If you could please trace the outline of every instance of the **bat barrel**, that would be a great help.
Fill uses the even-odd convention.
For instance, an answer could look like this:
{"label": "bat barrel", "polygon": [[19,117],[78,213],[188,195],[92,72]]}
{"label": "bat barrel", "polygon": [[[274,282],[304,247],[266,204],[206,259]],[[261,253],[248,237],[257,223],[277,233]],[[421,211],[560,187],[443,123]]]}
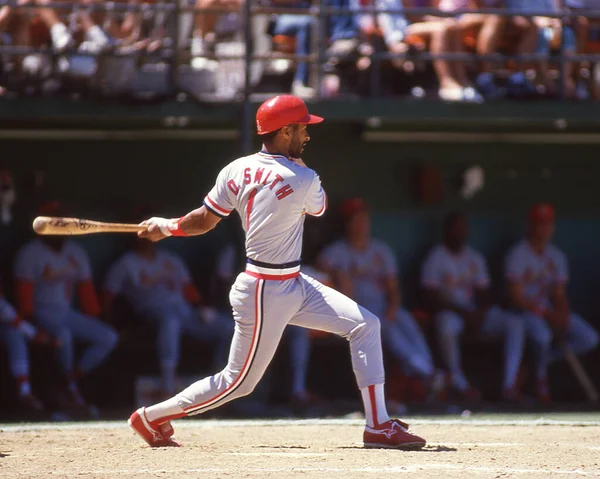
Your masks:
{"label": "bat barrel", "polygon": [[36,217],[33,222],[33,228],[36,233],[40,235],[82,235],[100,233],[135,233],[146,230],[146,227],[135,224],[130,224],[103,222],[77,218],[49,217]]}

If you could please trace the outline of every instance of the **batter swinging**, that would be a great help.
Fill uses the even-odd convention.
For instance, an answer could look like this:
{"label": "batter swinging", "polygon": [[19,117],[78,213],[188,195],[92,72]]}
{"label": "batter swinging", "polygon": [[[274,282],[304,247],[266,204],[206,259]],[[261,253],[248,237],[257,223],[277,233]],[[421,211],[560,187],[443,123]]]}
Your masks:
{"label": "batter swinging", "polygon": [[240,215],[246,235],[247,266],[245,271],[238,276],[230,292],[230,299],[236,324],[228,364],[223,371],[194,383],[176,396],[156,405],[140,408],[131,415],[129,424],[149,445],[155,447],[180,445],[173,439],[172,419],[205,412],[239,397],[250,394],[264,373],[275,352],[285,327],[290,324],[337,334],[349,340],[354,372],[362,394],[367,422],[363,438],[365,447],[411,449],[420,449],[426,444],[425,440],[408,432],[408,425],[397,419],[390,419],[386,410],[384,395],[384,375],[379,318],[345,296],[300,272],[300,261],[304,215],[321,216],[326,211],[327,200],[317,174],[299,159],[309,138],[305,125],[323,122],[323,118],[309,114],[303,101],[291,95],[281,95],[268,100],[260,106],[256,116],[258,134],[263,138],[263,151],[236,160],[225,167],[217,177],[216,184],[205,198],[203,206],[178,219],[152,218],[142,223],[148,227],[140,236],[156,241],[172,236],[188,236],[205,234],[235,209]]}

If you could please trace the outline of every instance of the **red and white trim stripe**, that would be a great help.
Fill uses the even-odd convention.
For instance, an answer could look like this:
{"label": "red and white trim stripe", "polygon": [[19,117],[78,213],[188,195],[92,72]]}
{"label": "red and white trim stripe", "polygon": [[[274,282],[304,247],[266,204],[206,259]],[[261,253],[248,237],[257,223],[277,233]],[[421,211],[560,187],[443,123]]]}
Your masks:
{"label": "red and white trim stripe", "polygon": [[322,216],[325,212],[326,210],[327,202],[325,201],[322,207],[318,212],[314,213],[307,213],[311,216],[318,217]]}
{"label": "red and white trim stripe", "polygon": [[241,370],[239,374],[231,384],[224,390],[212,398],[204,402],[184,409],[186,414],[196,413],[203,409],[207,408],[214,405],[234,392],[243,382],[250,370],[258,349],[263,322],[263,302],[264,280],[260,279],[256,283],[255,300],[255,323],[249,351]]}
{"label": "red and white trim stripe", "polygon": [[284,275],[278,275],[266,274],[258,273],[246,270],[245,273],[255,278],[265,280],[276,280],[283,281],[295,278],[299,276],[299,272],[292,273]]}
{"label": "red and white trim stripe", "polygon": [[232,209],[228,210],[220,206],[213,200],[207,195],[205,199],[211,208],[213,208],[219,213],[223,215],[227,216],[231,213]]}

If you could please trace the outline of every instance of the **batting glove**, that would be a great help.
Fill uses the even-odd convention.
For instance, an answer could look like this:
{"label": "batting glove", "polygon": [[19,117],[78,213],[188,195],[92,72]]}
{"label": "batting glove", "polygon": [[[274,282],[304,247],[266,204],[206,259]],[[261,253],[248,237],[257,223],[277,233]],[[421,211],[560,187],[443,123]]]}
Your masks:
{"label": "batting glove", "polygon": [[161,233],[165,236],[172,236],[174,230],[178,229],[178,223],[177,225],[178,218],[172,219],[163,218],[159,217],[152,217],[141,224],[148,226],[154,225],[160,229]]}

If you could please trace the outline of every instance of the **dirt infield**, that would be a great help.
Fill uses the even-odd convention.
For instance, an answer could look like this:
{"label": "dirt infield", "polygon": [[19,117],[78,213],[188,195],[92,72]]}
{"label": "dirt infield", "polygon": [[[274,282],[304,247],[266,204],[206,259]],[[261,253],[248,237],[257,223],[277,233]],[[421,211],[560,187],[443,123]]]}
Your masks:
{"label": "dirt infield", "polygon": [[373,478],[403,476],[444,479],[473,477],[500,478],[600,477],[600,426],[577,427],[566,425],[480,425],[441,423],[419,424],[412,429],[428,439],[430,445],[418,452],[362,449],[360,442],[362,428],[357,421],[296,423],[191,421],[176,423],[176,436],[184,444],[184,448],[150,449],[120,423],[96,423],[88,426],[70,425],[19,427],[5,427],[0,434],[0,478],[90,478],[107,479],[152,478],[305,478]]}

